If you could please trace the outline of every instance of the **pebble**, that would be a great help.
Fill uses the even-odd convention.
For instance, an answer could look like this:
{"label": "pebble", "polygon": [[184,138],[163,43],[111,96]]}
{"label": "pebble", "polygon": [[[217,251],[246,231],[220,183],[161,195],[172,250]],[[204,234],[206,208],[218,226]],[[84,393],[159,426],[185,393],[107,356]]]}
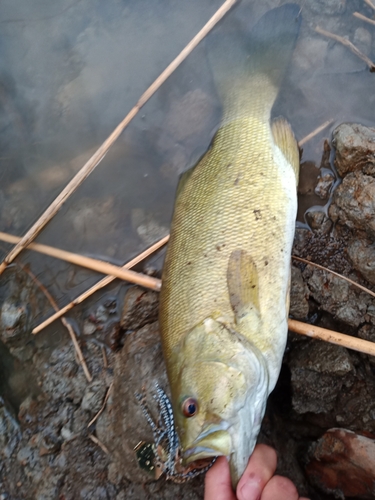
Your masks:
{"label": "pebble", "polygon": [[349,245],[347,249],[348,254],[352,262],[355,269],[359,271],[366,280],[375,285],[375,249],[373,245],[368,243],[363,240],[354,239]]}

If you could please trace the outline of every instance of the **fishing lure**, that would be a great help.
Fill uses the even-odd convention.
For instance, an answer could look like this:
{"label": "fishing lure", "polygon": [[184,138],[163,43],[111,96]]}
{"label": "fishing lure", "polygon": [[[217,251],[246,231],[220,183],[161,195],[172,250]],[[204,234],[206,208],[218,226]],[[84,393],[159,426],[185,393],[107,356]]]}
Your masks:
{"label": "fishing lure", "polygon": [[205,473],[213,464],[216,460],[216,457],[207,464],[207,460],[197,462],[190,464],[186,467],[182,466],[179,439],[176,430],[172,406],[168,397],[162,388],[156,383],[156,393],[153,398],[156,400],[159,412],[159,422],[156,424],[148,407],[145,392],[135,394],[144,415],[153,433],[154,443],[149,443],[142,441],[134,448],[139,466],[144,469],[154,473],[157,480],[163,473],[167,479],[177,483],[183,483]]}

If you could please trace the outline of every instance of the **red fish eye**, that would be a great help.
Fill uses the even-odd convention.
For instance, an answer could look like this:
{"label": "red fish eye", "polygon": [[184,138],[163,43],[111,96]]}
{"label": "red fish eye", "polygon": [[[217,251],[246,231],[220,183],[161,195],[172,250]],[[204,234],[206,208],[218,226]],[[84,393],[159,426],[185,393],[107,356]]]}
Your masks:
{"label": "red fish eye", "polygon": [[185,400],[182,405],[182,412],[184,416],[188,418],[192,417],[197,414],[198,409],[198,405],[197,401],[193,398],[190,397]]}

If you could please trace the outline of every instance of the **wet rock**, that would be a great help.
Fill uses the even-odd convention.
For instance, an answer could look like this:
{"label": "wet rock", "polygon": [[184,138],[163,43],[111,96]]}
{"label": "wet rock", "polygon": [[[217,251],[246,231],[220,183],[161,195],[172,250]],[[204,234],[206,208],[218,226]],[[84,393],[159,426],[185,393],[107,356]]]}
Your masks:
{"label": "wet rock", "polygon": [[166,226],[161,225],[155,220],[154,215],[145,211],[142,208],[132,209],[131,216],[131,222],[133,228],[137,233],[142,242],[147,245],[151,245],[160,239],[168,234],[169,230]]}
{"label": "wet rock", "polygon": [[6,408],[1,397],[0,400],[0,457],[4,460],[9,459],[12,455],[21,437],[20,428],[16,420],[12,415]]}
{"label": "wet rock", "polygon": [[95,381],[88,386],[87,386],[81,403],[81,407],[83,410],[87,410],[95,413],[99,411],[102,405],[106,390],[107,389],[103,380],[99,380]]}
{"label": "wet rock", "polygon": [[316,195],[318,195],[321,199],[325,200],[329,198],[329,195],[335,179],[334,173],[325,169],[321,171],[320,176],[319,176],[317,185],[316,186],[314,191]]}
{"label": "wet rock", "polygon": [[346,349],[326,343],[315,341],[301,344],[293,352],[290,364],[293,395],[292,403],[295,411],[300,414],[311,412],[318,414],[331,411],[335,406],[336,400],[344,382],[344,376],[348,374],[354,370],[353,364]]}
{"label": "wet rock", "polygon": [[355,31],[354,33],[353,40],[354,45],[363,53],[368,56],[370,55],[371,51],[372,40],[372,36],[370,32],[366,29],[363,27],[358,27]]}
{"label": "wet rock", "polygon": [[354,172],[347,175],[335,192],[333,198],[333,202],[329,210],[329,214],[332,220],[346,226],[352,230],[362,231],[368,234],[370,238],[375,236],[375,178],[358,172]]}
{"label": "wet rock", "polygon": [[375,285],[375,247],[372,245],[366,243],[366,241],[360,240],[353,240],[348,247],[347,251],[350,258],[353,264],[353,267],[361,273],[366,280]]}
{"label": "wet rock", "polygon": [[340,176],[343,177],[350,172],[360,171],[368,175],[375,175],[375,129],[358,124],[349,123],[345,123],[338,126],[333,133],[333,144],[336,150],[336,154],[335,165]]}
{"label": "wet rock", "polygon": [[311,296],[319,303],[321,308],[333,315],[336,319],[353,326],[358,326],[364,322],[364,317],[367,311],[367,307],[370,302],[370,297],[363,292],[358,292],[353,290],[348,282],[338,277],[326,272],[315,268],[314,270],[309,269],[304,272],[305,278],[308,278],[308,286]]}
{"label": "wet rock", "polygon": [[1,326],[0,331],[1,339],[5,344],[11,339],[21,335],[23,332],[26,325],[27,319],[27,309],[25,305],[18,305],[11,301],[5,301],[1,308]]}
{"label": "wet rock", "polygon": [[206,131],[211,122],[213,114],[215,110],[215,103],[210,95],[200,89],[196,89],[187,92],[182,98],[173,102],[172,103],[165,119],[165,132],[169,134],[176,142],[184,142],[200,135]]}
{"label": "wet rock", "polygon": [[309,3],[309,8],[314,12],[320,14],[330,15],[334,15],[343,13],[346,9],[346,0],[316,0],[318,1]]}
{"label": "wet rock", "polygon": [[327,234],[331,231],[332,227],[332,222],[326,215],[326,213],[323,208],[317,207],[311,209],[307,211],[305,215],[306,222],[307,222],[311,229],[315,230],[318,234]]}
{"label": "wet rock", "polygon": [[158,292],[148,291],[137,286],[135,286],[128,289],[124,299],[124,303],[120,323],[121,327],[125,330],[133,329],[134,330],[138,329],[149,323],[154,322],[158,316],[158,310],[159,296]]}
{"label": "wet rock", "polygon": [[307,317],[309,310],[309,306],[308,302],[309,292],[307,285],[304,283],[300,269],[292,266],[290,298],[290,316],[296,319],[303,319]]}
{"label": "wet rock", "polygon": [[327,431],[311,449],[311,457],[306,469],[309,479],[323,491],[328,494],[334,494],[336,498],[349,498],[372,499],[375,495],[375,440],[359,435],[349,430],[334,428]]}
{"label": "wet rock", "polygon": [[328,41],[320,37],[305,37],[298,40],[296,48],[293,55],[293,63],[299,70],[312,72],[323,67],[328,45]]}
{"label": "wet rock", "polygon": [[86,335],[90,335],[94,334],[97,329],[97,325],[96,325],[89,320],[87,320],[84,322],[83,329],[83,334]]}

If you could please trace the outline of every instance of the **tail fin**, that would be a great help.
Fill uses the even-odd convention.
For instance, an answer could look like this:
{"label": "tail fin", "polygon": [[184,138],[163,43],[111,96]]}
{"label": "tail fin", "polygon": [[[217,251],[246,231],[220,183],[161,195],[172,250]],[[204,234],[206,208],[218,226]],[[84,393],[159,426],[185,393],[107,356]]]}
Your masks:
{"label": "tail fin", "polygon": [[300,8],[297,4],[285,4],[280,7],[268,11],[257,23],[249,33],[236,32],[228,34],[213,33],[207,40],[208,48],[208,57],[218,91],[224,105],[228,97],[237,94],[243,95],[256,94],[253,90],[254,82],[267,80],[274,90],[269,97],[268,104],[272,105],[291,58],[298,34],[301,21]]}

